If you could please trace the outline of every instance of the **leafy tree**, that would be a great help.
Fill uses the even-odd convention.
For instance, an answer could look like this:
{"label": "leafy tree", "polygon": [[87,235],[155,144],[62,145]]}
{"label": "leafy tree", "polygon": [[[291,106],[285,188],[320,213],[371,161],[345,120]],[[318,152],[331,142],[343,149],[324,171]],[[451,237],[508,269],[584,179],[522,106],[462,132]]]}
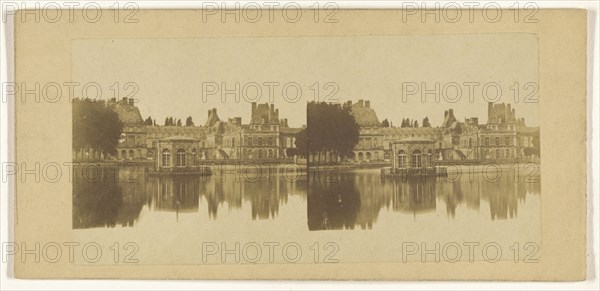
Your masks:
{"label": "leafy tree", "polygon": [[182,124],[181,119],[178,119],[177,124],[177,126],[182,126]]}
{"label": "leafy tree", "polygon": [[426,117],[423,119],[422,126],[423,127],[431,127],[431,125],[430,125],[428,117]]}
{"label": "leafy tree", "polygon": [[390,127],[390,123],[389,123],[388,119],[384,119],[381,124],[382,127],[386,128]]}
{"label": "leafy tree", "polygon": [[[310,102],[307,106],[308,125],[306,129],[306,140],[309,153],[315,153],[328,151],[342,157],[350,157],[353,153],[354,146],[358,143],[359,135],[359,127],[354,117],[351,112],[351,105],[347,103],[343,105],[339,104],[320,102],[322,103]],[[303,140],[300,137],[297,142]]]}
{"label": "leafy tree", "polygon": [[122,134],[123,125],[118,115],[112,108],[101,101],[97,101],[90,99],[74,99],[72,104],[73,150],[78,151],[86,148],[90,148],[106,154],[116,154],[116,149]]}
{"label": "leafy tree", "polygon": [[144,122],[145,125],[153,125],[153,121],[151,117],[152,116],[148,116],[148,117]]}
{"label": "leafy tree", "polygon": [[186,118],[186,126],[194,126],[194,124],[192,120],[192,117],[190,116]]}
{"label": "leafy tree", "polygon": [[405,128],[410,126],[409,123],[408,119],[403,119],[401,124],[401,128]]}
{"label": "leafy tree", "polygon": [[296,150],[291,152],[292,154],[299,155],[305,157],[309,156],[308,155],[308,150],[307,133],[307,129],[305,128],[296,134],[296,137],[295,142]]}

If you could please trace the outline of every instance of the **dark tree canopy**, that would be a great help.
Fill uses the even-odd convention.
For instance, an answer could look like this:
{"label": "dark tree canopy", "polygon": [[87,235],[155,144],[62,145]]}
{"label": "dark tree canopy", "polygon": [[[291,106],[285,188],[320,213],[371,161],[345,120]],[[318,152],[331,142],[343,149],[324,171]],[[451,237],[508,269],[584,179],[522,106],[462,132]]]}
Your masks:
{"label": "dark tree canopy", "polygon": [[426,117],[423,119],[422,126],[423,127],[431,127],[431,123],[430,125],[428,117]]}
{"label": "dark tree canopy", "polygon": [[[328,151],[333,152],[343,157],[348,157],[352,155],[354,147],[358,142],[359,136],[359,127],[351,113],[351,105],[347,103],[343,104],[321,103],[310,102],[307,106],[307,121],[308,125],[306,131],[308,152],[313,153]],[[298,138],[297,143],[303,139]]]}
{"label": "dark tree canopy", "polygon": [[86,148],[91,148],[109,154],[116,154],[116,148],[119,142],[121,136],[123,125],[118,115],[111,107],[100,101],[96,101],[89,99],[74,99],[72,104],[73,116],[73,149],[77,151]]}
{"label": "dark tree canopy", "polygon": [[145,125],[153,125],[153,120],[150,115],[149,117],[148,115],[148,117],[144,122]]}
{"label": "dark tree canopy", "polygon": [[381,124],[382,127],[386,128],[390,127],[390,123],[389,123],[388,119],[384,119]]}
{"label": "dark tree canopy", "polygon": [[186,124],[184,125],[189,126],[194,126],[194,124],[191,116],[188,116],[186,119]]}

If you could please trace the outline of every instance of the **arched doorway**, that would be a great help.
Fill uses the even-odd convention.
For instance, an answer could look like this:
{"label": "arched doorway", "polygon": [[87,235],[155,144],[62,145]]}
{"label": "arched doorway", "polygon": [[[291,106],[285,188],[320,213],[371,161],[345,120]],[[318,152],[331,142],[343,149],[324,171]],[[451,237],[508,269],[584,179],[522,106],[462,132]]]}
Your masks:
{"label": "arched doorway", "polygon": [[362,152],[359,152],[358,155],[358,161],[363,161],[364,156]]}

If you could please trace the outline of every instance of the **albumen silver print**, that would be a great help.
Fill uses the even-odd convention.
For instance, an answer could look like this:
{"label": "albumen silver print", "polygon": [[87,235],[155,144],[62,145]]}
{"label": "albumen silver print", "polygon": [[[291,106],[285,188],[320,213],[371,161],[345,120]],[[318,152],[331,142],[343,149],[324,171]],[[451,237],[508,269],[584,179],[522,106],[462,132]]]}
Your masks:
{"label": "albumen silver print", "polygon": [[[28,278],[251,279],[422,280],[579,280],[585,277],[586,160],[585,11],[573,10],[538,11],[534,24],[506,16],[493,23],[485,19],[455,23],[423,21],[400,10],[327,10],[317,16],[314,10],[298,10],[299,19],[249,22],[242,18],[214,17],[213,10],[140,10],[135,13],[136,23],[117,22],[111,17],[94,22],[16,23],[15,134],[15,214],[15,237],[24,243],[8,246],[11,253],[24,259],[14,264],[17,276]],[[30,262],[30,250],[40,250],[40,262]],[[291,16],[286,9],[271,12]],[[35,51],[47,47],[43,57]],[[31,174],[39,168],[40,178]],[[571,271],[557,272],[563,266]]]}

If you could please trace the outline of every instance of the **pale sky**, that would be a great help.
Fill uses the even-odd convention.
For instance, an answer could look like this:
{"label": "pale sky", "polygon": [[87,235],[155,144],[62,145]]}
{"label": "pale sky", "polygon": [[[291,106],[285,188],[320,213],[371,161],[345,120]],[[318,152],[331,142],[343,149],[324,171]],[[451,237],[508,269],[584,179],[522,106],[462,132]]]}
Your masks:
{"label": "pale sky", "polygon": [[[250,120],[250,99],[255,98],[260,103],[270,102],[269,91],[273,88],[273,102],[280,111],[280,118],[288,118],[290,126],[299,127],[306,123],[306,103],[315,99],[315,83],[319,83],[321,100],[328,94],[338,89],[333,98],[339,101],[369,99],[380,120],[387,118],[399,126],[403,117],[420,121],[427,115],[433,126],[440,126],[444,111],[453,107],[456,118],[479,117],[484,123],[487,119],[487,100],[496,97],[495,83],[503,90],[498,102],[512,102],[518,117],[525,117],[527,125],[539,126],[539,108],[537,103],[523,103],[523,99],[534,87],[523,87],[530,82],[538,84],[538,43],[536,34],[507,33],[503,34],[477,34],[293,37],[182,38],[164,39],[81,39],[72,41],[72,79],[83,84],[93,82],[101,85],[105,99],[114,96],[110,86],[116,82],[122,86],[128,82],[135,82],[139,87],[136,97],[143,119],[150,115],[161,125],[167,115],[184,120],[191,115],[196,124],[205,124],[208,109],[216,106],[220,119],[241,116],[244,124]],[[440,102],[436,102],[434,95],[428,95],[425,103],[421,102],[420,89],[413,95],[409,94],[416,83],[420,88],[424,82],[427,89],[434,89],[438,82]],[[239,103],[232,94],[222,103],[220,92],[225,89],[223,83],[230,89],[240,86]],[[456,83],[463,93],[455,104],[443,99],[445,86],[448,98],[456,97]],[[515,96],[514,82],[520,83],[520,94]],[[474,89],[473,103],[468,100],[470,88]],[[287,101],[283,92],[283,85],[288,85]],[[484,84],[488,88],[486,100],[482,94]],[[296,97],[296,87],[301,88],[302,94]],[[213,96],[205,90],[218,90]],[[128,91],[121,88],[121,98]],[[336,85],[323,88],[328,82]],[[261,89],[261,95],[257,95],[257,88]]]}

